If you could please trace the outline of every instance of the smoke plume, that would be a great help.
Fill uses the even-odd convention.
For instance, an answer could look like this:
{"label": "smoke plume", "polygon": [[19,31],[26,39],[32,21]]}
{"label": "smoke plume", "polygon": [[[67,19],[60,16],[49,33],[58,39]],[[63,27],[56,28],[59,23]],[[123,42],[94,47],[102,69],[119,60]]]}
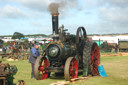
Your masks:
{"label": "smoke plume", "polygon": [[50,14],[58,13],[59,5],[59,3],[51,3],[48,8],[48,10],[52,13]]}
{"label": "smoke plume", "polygon": [[63,11],[67,12],[69,10],[67,9],[76,8],[76,9],[79,8],[77,1],[78,0],[69,0],[71,1],[67,0],[62,0],[58,1],[60,0],[54,0],[56,1],[52,3],[48,6],[48,10],[52,13],[50,14],[57,13],[58,13],[58,9],[61,9],[59,11],[65,10]]}

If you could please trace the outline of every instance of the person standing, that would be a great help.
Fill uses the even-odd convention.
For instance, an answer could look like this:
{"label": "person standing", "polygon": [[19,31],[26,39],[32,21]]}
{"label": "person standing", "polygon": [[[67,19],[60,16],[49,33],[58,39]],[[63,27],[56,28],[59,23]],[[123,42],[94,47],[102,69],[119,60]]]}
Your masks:
{"label": "person standing", "polygon": [[29,63],[31,63],[32,72],[31,73],[31,78],[35,78],[34,73],[34,68],[35,62],[38,56],[39,58],[40,54],[38,48],[39,48],[38,44],[35,44],[33,48],[31,49],[30,54]]}

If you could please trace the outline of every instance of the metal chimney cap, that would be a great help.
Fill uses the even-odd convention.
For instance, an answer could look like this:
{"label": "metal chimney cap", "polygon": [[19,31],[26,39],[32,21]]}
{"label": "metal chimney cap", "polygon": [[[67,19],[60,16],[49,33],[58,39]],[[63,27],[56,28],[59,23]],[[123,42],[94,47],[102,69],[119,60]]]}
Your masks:
{"label": "metal chimney cap", "polygon": [[51,13],[52,16],[58,16],[60,14],[58,13]]}

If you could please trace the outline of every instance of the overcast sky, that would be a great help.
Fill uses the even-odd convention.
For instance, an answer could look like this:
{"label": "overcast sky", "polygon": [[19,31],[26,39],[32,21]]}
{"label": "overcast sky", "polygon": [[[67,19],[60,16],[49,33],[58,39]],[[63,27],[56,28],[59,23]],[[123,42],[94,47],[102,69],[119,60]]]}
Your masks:
{"label": "overcast sky", "polygon": [[95,34],[114,33],[128,33],[128,0],[4,0],[0,0],[0,35],[11,35],[15,32],[20,32],[24,34],[51,34],[52,32],[52,25],[50,11],[49,13],[48,8],[49,4],[53,2],[60,3],[60,1],[61,1],[65,4],[60,8],[59,9],[59,26],[61,26],[63,24],[68,31],[73,34],[76,34],[76,31],[79,26],[84,26],[87,32],[87,34]]}

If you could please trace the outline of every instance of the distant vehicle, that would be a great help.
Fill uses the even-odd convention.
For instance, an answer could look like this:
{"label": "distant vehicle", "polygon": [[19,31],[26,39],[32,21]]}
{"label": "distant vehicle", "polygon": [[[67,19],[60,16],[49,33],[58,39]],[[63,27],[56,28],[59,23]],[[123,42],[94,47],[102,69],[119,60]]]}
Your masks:
{"label": "distant vehicle", "polygon": [[119,50],[122,51],[128,51],[128,40],[119,40],[118,42]]}

